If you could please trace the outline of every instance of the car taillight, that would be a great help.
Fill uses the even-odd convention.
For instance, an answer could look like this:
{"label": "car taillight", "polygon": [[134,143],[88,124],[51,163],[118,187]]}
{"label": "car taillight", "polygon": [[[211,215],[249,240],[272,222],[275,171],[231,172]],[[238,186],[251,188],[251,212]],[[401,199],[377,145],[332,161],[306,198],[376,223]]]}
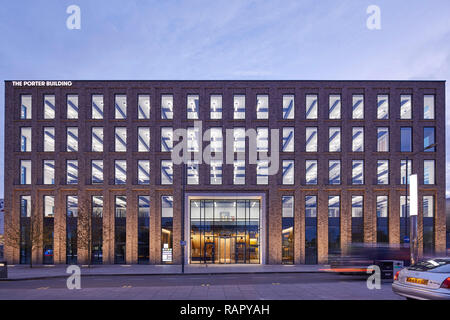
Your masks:
{"label": "car taillight", "polygon": [[440,287],[441,288],[450,289],[450,277],[448,277],[448,278],[444,280]]}
{"label": "car taillight", "polygon": [[394,281],[398,281],[398,278],[400,271],[397,271],[394,277]]}

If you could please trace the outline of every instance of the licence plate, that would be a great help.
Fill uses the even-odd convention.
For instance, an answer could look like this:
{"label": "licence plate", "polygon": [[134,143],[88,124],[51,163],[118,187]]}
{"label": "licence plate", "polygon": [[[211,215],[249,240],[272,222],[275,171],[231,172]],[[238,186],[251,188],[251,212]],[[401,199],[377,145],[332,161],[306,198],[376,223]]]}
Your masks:
{"label": "licence plate", "polygon": [[421,285],[426,285],[428,284],[428,280],[419,278],[408,277],[406,280],[407,282]]}

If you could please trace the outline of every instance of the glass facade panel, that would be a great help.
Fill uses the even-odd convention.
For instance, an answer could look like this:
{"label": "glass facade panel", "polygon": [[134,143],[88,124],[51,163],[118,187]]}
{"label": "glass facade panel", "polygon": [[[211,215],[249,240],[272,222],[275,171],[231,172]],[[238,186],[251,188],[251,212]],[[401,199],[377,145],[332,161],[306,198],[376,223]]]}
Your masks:
{"label": "glass facade panel", "polygon": [[173,95],[162,95],[161,98],[161,119],[173,119]]}
{"label": "glass facade panel", "polygon": [[127,128],[125,127],[116,127],[115,130],[115,152],[126,152],[127,150]]}
{"label": "glass facade panel", "polygon": [[31,127],[23,127],[19,130],[21,131],[20,150],[22,152],[31,152],[32,140],[32,131]]}
{"label": "glass facade panel", "polygon": [[31,184],[31,160],[20,160],[20,184],[25,185]]}
{"label": "glass facade panel", "polygon": [[21,104],[20,115],[20,119],[32,119],[32,96],[30,95],[21,95]]}
{"label": "glass facade panel", "polygon": [[78,152],[78,128],[76,127],[68,127],[67,130],[67,152]]}
{"label": "glass facade panel", "polygon": [[341,182],[341,161],[339,160],[329,160],[329,167],[328,171],[329,175],[329,184],[340,184]]}
{"label": "glass facade panel", "polygon": [[246,169],[245,164],[245,160],[234,160],[234,169],[233,173],[234,175],[233,180],[233,184],[237,185],[241,184],[245,184],[245,171]]}
{"label": "glass facade panel", "polygon": [[[406,180],[408,176],[408,184],[409,182],[409,176],[411,175],[412,169],[412,160],[408,160],[408,162],[405,160],[401,160],[401,164],[400,173],[401,173],[400,178],[401,176],[400,184],[406,184]],[[408,170],[408,172],[406,175],[406,170]]]}
{"label": "glass facade panel", "polygon": [[294,196],[283,196],[282,199],[282,264],[294,264]]}
{"label": "glass facade panel", "polygon": [[92,129],[91,144],[91,148],[92,152],[103,152],[104,148],[104,134],[103,127],[93,127]]}
{"label": "glass facade panel", "polygon": [[401,95],[400,98],[400,118],[403,119],[411,119],[412,117],[412,96],[410,95]]}
{"label": "glass facade panel", "polygon": [[406,207],[406,196],[400,196],[400,243],[404,244],[406,238],[409,239],[409,209],[409,198],[408,201],[408,207]]}
{"label": "glass facade panel", "polygon": [[187,184],[192,185],[198,185],[199,183],[199,162],[196,160],[193,161],[191,160],[187,162]]}
{"label": "glass facade panel", "polygon": [[364,119],[364,95],[360,94],[356,94],[352,96],[352,119]]}
{"label": "glass facade panel", "polygon": [[257,166],[256,171],[257,169],[257,184],[260,185],[267,185],[269,180],[268,172],[269,162],[268,160],[258,160]]}
{"label": "glass facade panel", "polygon": [[317,264],[317,196],[306,196],[305,199],[305,264]]}
{"label": "glass facade panel", "polygon": [[188,95],[187,98],[187,119],[199,119],[199,96],[197,95]]}
{"label": "glass facade panel", "polygon": [[138,130],[138,152],[150,152],[150,128],[146,127],[139,127]]}
{"label": "glass facade panel", "polygon": [[138,184],[150,184],[150,161],[148,160],[138,160]]}
{"label": "glass facade panel", "polygon": [[424,160],[424,184],[429,185],[434,185],[435,183],[435,160]]}
{"label": "glass facade panel", "polygon": [[78,103],[78,95],[68,95],[67,98],[67,119],[78,119],[79,106]]}
{"label": "glass facade panel", "polygon": [[191,252],[190,263],[215,263],[219,264],[230,263],[260,263],[259,252],[260,200],[241,200],[231,199],[211,200],[190,200]]}
{"label": "glass facade panel", "polygon": [[162,160],[161,163],[161,183],[162,185],[166,185],[173,184],[173,165],[172,161],[168,160]]}
{"label": "glass facade panel", "polygon": [[378,160],[377,163],[377,184],[381,184],[386,185],[389,183],[389,161],[387,160]]}
{"label": "glass facade panel", "polygon": [[222,161],[218,160],[211,160],[210,165],[210,184],[214,185],[218,184],[222,184]]}
{"label": "glass facade panel", "polygon": [[168,127],[164,127],[162,128],[161,129],[161,152],[171,152],[173,148],[173,128]]}
{"label": "glass facade panel", "polygon": [[388,208],[388,196],[376,196],[376,203],[377,225],[377,243],[389,243],[389,231]]}
{"label": "glass facade panel", "polygon": [[43,163],[43,183],[46,185],[51,185],[55,184],[55,161],[53,160],[44,160]]}
{"label": "glass facade panel", "polygon": [[114,264],[126,264],[126,226],[127,204],[127,200],[126,196],[115,196],[115,207],[114,230]]}
{"label": "glass facade panel", "polygon": [[329,119],[340,119],[341,117],[341,96],[336,94],[331,94],[329,97]]}
{"label": "glass facade panel", "polygon": [[290,185],[294,184],[294,177],[295,171],[294,164],[294,160],[283,160],[282,163],[283,168],[282,175],[282,184],[285,185]]}
{"label": "glass facade panel", "polygon": [[434,152],[436,151],[436,147],[434,146],[430,148],[431,145],[435,144],[435,128],[433,127],[424,127],[424,144],[423,146],[425,150],[426,148],[425,152]]}
{"label": "glass facade panel", "polygon": [[260,152],[268,152],[269,147],[269,130],[268,128],[264,128],[260,127],[258,128],[257,129],[257,151]]}
{"label": "glass facade panel", "polygon": [[54,196],[44,196],[44,206],[43,229],[43,264],[54,264],[54,225],[55,205],[55,201]]}
{"label": "glass facade panel", "polygon": [[234,98],[234,119],[245,119],[245,95],[234,95],[233,100]]}
{"label": "glass facade panel", "polygon": [[257,104],[256,109],[257,119],[268,119],[269,113],[269,96],[267,95],[257,95]]}
{"label": "glass facade panel", "polygon": [[363,202],[363,196],[352,196],[352,223],[351,227],[352,237],[352,243],[363,243],[364,241],[364,235]]}
{"label": "glass facade panel", "polygon": [[115,160],[114,162],[115,174],[114,176],[115,180],[115,184],[118,185],[122,184],[126,184],[127,172],[127,164],[126,160]]}
{"label": "glass facade panel", "polygon": [[412,152],[412,128],[410,127],[402,127],[401,130],[401,152]]}
{"label": "glass facade panel", "polygon": [[32,248],[31,237],[31,196],[28,195],[20,197],[20,264],[29,264],[31,259],[31,254]]}
{"label": "glass facade panel", "polygon": [[364,160],[353,160],[352,163],[352,184],[356,185],[360,185],[364,184]]}
{"label": "glass facade panel", "polygon": [[138,196],[138,207],[139,205],[138,212],[138,263],[143,264],[149,264],[149,237],[150,203],[150,196]]}
{"label": "glass facade panel", "polygon": [[389,119],[389,96],[387,95],[378,95],[377,98],[377,119]]}
{"label": "glass facade panel", "polygon": [[92,220],[91,233],[92,240],[91,261],[92,264],[103,264],[103,196],[92,196],[92,217],[91,215]]}
{"label": "glass facade panel", "polygon": [[213,119],[222,119],[222,95],[211,95],[210,98],[210,118]]}
{"label": "glass facade panel", "polygon": [[104,117],[104,100],[103,95],[100,95],[96,94],[98,95],[92,95],[91,108],[91,113],[92,119],[103,119]]}
{"label": "glass facade panel", "polygon": [[352,152],[363,152],[364,150],[364,128],[362,127],[353,127],[352,130]]}
{"label": "glass facade panel", "polygon": [[55,150],[55,128],[53,127],[44,127],[44,152],[54,152]]}
{"label": "glass facade panel", "polygon": [[339,127],[330,127],[329,130],[329,152],[340,152],[341,150],[341,128]]}
{"label": "glass facade panel", "polygon": [[292,127],[284,127],[282,133],[282,152],[294,152],[294,128]]}
{"label": "glass facade panel", "polygon": [[115,119],[126,119],[127,117],[127,96],[125,95],[115,95]]}
{"label": "glass facade panel", "polygon": [[389,128],[385,127],[381,128],[377,128],[377,152],[389,152]]}
{"label": "glass facade panel", "polygon": [[67,160],[66,163],[66,175],[67,173],[66,179],[66,183],[69,184],[78,184],[78,160]]}
{"label": "glass facade panel", "polygon": [[150,100],[150,95],[138,95],[138,119],[150,119],[150,107],[151,109]]}
{"label": "glass facade panel", "polygon": [[282,105],[283,111],[283,119],[294,119],[295,114],[294,99],[294,95],[283,95],[283,107]]}
{"label": "glass facade panel", "polygon": [[318,96],[314,94],[309,94],[307,95],[306,96],[306,111],[305,118],[308,119],[317,119],[318,117]]}
{"label": "glass facade panel", "polygon": [[423,252],[425,256],[434,254],[434,223],[435,207],[434,202],[434,196],[423,196]]}
{"label": "glass facade panel", "polygon": [[92,180],[91,180],[93,184],[100,184],[104,182],[103,167],[103,160],[92,160],[91,165],[91,172]]}

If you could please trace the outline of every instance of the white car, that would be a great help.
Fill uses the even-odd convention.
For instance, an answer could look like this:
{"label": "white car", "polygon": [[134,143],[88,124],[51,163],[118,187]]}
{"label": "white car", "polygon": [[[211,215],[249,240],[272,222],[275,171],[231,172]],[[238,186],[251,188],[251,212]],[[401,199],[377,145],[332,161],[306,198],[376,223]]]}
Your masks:
{"label": "white car", "polygon": [[395,276],[392,288],[395,293],[408,299],[418,299],[422,300],[439,299],[450,300],[450,257],[444,258],[435,258],[422,261],[416,264],[398,271]]}

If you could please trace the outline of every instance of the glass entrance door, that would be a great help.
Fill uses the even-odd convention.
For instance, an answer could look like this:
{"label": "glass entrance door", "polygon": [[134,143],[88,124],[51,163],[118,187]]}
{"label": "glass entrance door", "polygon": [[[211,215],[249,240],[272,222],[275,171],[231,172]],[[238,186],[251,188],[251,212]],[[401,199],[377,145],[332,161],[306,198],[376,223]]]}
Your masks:
{"label": "glass entrance door", "polygon": [[226,264],[235,263],[234,242],[234,238],[228,236],[218,237],[218,249],[219,247],[218,254],[218,263]]}

